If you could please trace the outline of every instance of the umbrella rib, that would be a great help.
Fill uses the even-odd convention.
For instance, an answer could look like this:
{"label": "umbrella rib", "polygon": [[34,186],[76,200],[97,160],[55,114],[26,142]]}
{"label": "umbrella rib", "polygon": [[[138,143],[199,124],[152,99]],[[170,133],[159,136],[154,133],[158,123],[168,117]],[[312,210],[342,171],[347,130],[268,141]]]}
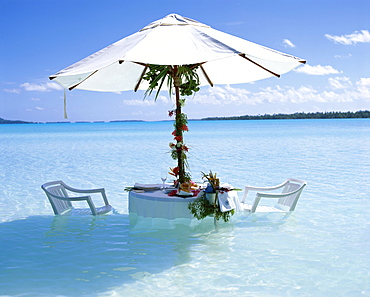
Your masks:
{"label": "umbrella rib", "polygon": [[202,65],[200,65],[200,67],[202,71],[208,82],[211,86],[212,88],[214,86],[212,81],[210,79],[208,75],[204,69]]}
{"label": "umbrella rib", "polygon": [[133,63],[143,66],[147,67],[148,65],[149,67],[149,64],[138,62],[133,62]]}
{"label": "umbrella rib", "polygon": [[[145,67],[136,85],[135,86],[134,90],[136,93],[138,89],[144,76],[146,71],[149,66],[149,64],[142,63],[140,62],[132,62],[134,63]],[[125,60],[120,60],[119,62],[121,65],[124,61]]]}
{"label": "umbrella rib", "polygon": [[139,85],[140,85],[144,75],[145,75],[146,69],[147,71],[148,66],[145,66],[144,70],[143,70],[141,75],[134,89],[134,90],[136,93],[139,87]]}
{"label": "umbrella rib", "polygon": [[254,64],[268,72],[279,78],[280,76],[280,75],[264,67],[256,62],[245,56],[245,54],[239,54],[239,56],[240,56]]}
{"label": "umbrella rib", "polygon": [[[143,66],[147,66],[150,64],[146,64],[141,62],[131,61],[127,61],[130,62]],[[121,64],[125,62],[125,60],[120,60],[118,61],[120,65]]]}
{"label": "umbrella rib", "polygon": [[89,75],[84,79],[78,83],[73,86],[67,89],[71,90],[70,91],[77,87],[78,86],[89,78],[93,75],[99,71],[100,70],[95,70],[94,72]]}

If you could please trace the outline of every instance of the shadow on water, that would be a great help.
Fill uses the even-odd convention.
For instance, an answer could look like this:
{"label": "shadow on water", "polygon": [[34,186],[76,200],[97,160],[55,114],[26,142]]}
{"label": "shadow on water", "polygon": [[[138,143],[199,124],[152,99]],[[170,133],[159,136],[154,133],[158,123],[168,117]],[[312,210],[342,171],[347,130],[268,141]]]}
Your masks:
{"label": "shadow on water", "polygon": [[2,268],[0,272],[1,294],[14,296],[25,294],[29,296],[92,296],[119,286],[142,279],[148,276],[159,273],[172,267],[190,262],[192,245],[207,245],[209,236],[219,233],[217,237],[229,234],[236,228],[257,227],[265,226],[277,228],[284,223],[285,218],[275,221],[267,216],[254,216],[236,215],[231,223],[220,223],[215,226],[212,218],[208,218],[193,225],[162,219],[151,219],[139,218],[135,215],[114,214],[103,216],[92,216],[88,215],[72,216],[34,216],[0,224],[0,264]]}
{"label": "shadow on water", "polygon": [[0,264],[2,268],[0,272],[1,294],[14,296],[25,294],[29,296],[91,296],[120,285],[134,281],[190,261],[189,247],[194,244],[201,244],[205,239],[200,235],[216,231],[212,220],[191,227],[180,224],[174,224],[169,228],[153,228],[143,225],[133,224],[130,215],[114,214],[103,216],[34,216],[19,220],[4,223],[0,224]]}

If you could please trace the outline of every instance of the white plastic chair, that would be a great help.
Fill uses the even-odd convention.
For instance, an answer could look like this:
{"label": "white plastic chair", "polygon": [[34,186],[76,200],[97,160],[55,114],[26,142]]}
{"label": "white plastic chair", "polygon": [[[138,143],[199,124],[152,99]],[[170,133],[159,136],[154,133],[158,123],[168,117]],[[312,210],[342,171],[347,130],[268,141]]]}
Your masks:
{"label": "white plastic chair", "polygon": [[[52,207],[55,214],[65,214],[70,212],[74,209],[72,205],[72,201],[87,201],[89,208],[83,209],[78,209],[78,213],[90,213],[93,215],[98,215],[107,213],[112,210],[112,208],[107,199],[104,188],[87,190],[82,190],[73,188],[68,186],[62,181],[54,181],[43,184],[41,187],[45,192]],[[95,207],[95,206],[90,195],[80,196],[70,196],[71,193],[86,194],[100,193],[104,201],[105,205],[101,207]]]}
{"label": "white plastic chair", "polygon": [[[242,209],[251,213],[260,212],[289,212],[294,211],[299,198],[303,190],[307,183],[305,181],[291,178],[279,185],[271,187],[260,187],[246,186],[244,194],[241,203]],[[278,199],[276,206],[269,206],[259,205],[262,198],[266,198],[270,199],[273,198]],[[249,191],[257,191],[254,201],[251,205],[246,203],[246,199]],[[271,191],[275,191],[275,193],[271,193]]]}

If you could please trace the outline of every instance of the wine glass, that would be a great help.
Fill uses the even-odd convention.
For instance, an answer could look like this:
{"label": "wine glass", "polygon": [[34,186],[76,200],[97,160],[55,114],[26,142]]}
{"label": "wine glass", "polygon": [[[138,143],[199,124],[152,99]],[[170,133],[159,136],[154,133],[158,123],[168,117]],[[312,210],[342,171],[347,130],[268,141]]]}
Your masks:
{"label": "wine glass", "polygon": [[165,182],[167,179],[167,170],[161,170],[161,179],[163,183],[162,189],[164,190],[165,186]]}

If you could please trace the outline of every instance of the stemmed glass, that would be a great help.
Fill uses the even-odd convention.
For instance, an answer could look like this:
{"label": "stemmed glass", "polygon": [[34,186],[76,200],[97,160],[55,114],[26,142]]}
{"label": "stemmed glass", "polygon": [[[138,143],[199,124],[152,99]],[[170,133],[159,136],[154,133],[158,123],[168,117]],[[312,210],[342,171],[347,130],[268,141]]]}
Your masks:
{"label": "stemmed glass", "polygon": [[161,179],[163,183],[162,190],[164,190],[165,186],[165,182],[167,179],[167,170],[162,170],[161,173]]}

